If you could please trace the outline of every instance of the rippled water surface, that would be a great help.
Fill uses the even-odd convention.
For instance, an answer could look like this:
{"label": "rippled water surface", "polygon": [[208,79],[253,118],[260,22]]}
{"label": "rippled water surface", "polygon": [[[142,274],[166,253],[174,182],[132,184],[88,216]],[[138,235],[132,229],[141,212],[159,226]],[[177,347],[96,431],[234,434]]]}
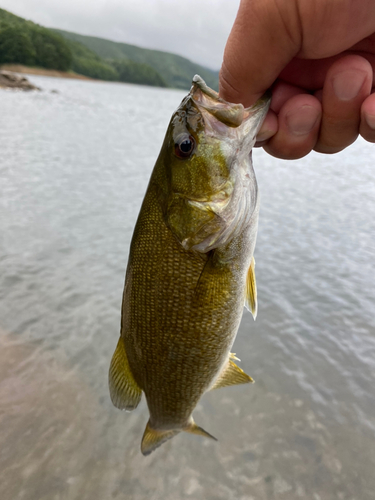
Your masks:
{"label": "rippled water surface", "polygon": [[176,437],[145,459],[138,450],[148,414],[144,401],[134,413],[119,412],[110,402],[107,386],[108,365],[118,337],[122,288],[133,226],[171,114],[185,94],[177,91],[126,85],[30,77],[45,90],[39,94],[0,90],[0,437],[0,499],[53,500],[162,500],[199,499],[216,500],[311,500],[373,500],[375,493],[375,167],[375,146],[359,141],[345,152],[334,156],[312,155],[298,162],[282,162],[256,150],[254,161],[261,194],[261,217],[256,251],[259,309],[257,322],[245,312],[234,349],[242,361],[241,366],[257,380],[255,385],[226,388],[204,395],[194,414],[197,422],[220,439],[217,443],[184,433]]}

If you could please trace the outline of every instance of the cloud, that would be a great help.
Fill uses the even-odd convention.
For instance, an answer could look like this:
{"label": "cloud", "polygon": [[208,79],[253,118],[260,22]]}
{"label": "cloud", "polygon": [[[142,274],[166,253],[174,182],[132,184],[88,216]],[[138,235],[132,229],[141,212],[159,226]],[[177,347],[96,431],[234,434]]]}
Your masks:
{"label": "cloud", "polygon": [[219,69],[226,41],[237,12],[239,0],[190,0],[186,1],[164,0],[66,0],[62,2],[47,0],[1,0],[1,7],[15,14],[45,26],[58,28],[83,34],[101,37],[154,49],[176,53],[213,69]]}

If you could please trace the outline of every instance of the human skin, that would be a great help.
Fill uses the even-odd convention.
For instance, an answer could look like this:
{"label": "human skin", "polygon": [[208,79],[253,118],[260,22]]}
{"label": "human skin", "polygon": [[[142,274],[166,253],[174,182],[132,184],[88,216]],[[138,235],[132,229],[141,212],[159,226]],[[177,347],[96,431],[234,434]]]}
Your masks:
{"label": "human skin", "polygon": [[226,45],[223,63],[220,73],[220,96],[231,102],[241,102],[246,106],[250,105],[272,85],[273,91],[271,108],[259,133],[257,144],[274,156],[285,159],[296,159],[304,156],[313,150],[323,153],[337,153],[355,141],[359,133],[368,142],[375,142],[375,97],[373,93],[375,62],[375,0],[242,0],[236,19]]}

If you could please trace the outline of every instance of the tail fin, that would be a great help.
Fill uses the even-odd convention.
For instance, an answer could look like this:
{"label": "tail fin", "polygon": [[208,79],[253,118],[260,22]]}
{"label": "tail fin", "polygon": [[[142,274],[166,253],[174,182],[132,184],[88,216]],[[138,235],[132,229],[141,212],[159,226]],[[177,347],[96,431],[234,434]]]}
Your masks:
{"label": "tail fin", "polygon": [[217,438],[216,438],[197,425],[194,421],[192,417],[191,417],[190,421],[189,426],[183,429],[186,432],[202,436],[207,437],[216,441],[217,441]]}
{"label": "tail fin", "polygon": [[171,430],[163,431],[152,429],[148,421],[142,440],[141,445],[141,451],[144,456],[148,455],[165,442],[173,437],[181,431],[175,430]]}
{"label": "tail fin", "polygon": [[[180,432],[180,430],[169,430],[163,431],[152,429],[148,421],[142,440],[141,445],[141,450],[142,454],[146,456],[148,455],[168,440],[172,438]],[[189,425],[182,430],[186,432],[210,438],[217,441],[217,439],[195,424],[194,420],[191,418]]]}

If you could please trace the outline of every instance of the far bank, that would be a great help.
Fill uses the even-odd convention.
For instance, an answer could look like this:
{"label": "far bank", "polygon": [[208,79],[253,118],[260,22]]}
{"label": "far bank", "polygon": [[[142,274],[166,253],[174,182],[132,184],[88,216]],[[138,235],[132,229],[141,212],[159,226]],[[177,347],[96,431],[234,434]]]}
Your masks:
{"label": "far bank", "polygon": [[62,78],[66,78],[86,80],[92,80],[94,79],[81,75],[77,74],[73,72],[66,72],[62,71],[45,69],[46,68],[29,67],[24,65],[16,64],[4,64],[0,66],[1,70],[11,71],[17,73],[45,76]]}

